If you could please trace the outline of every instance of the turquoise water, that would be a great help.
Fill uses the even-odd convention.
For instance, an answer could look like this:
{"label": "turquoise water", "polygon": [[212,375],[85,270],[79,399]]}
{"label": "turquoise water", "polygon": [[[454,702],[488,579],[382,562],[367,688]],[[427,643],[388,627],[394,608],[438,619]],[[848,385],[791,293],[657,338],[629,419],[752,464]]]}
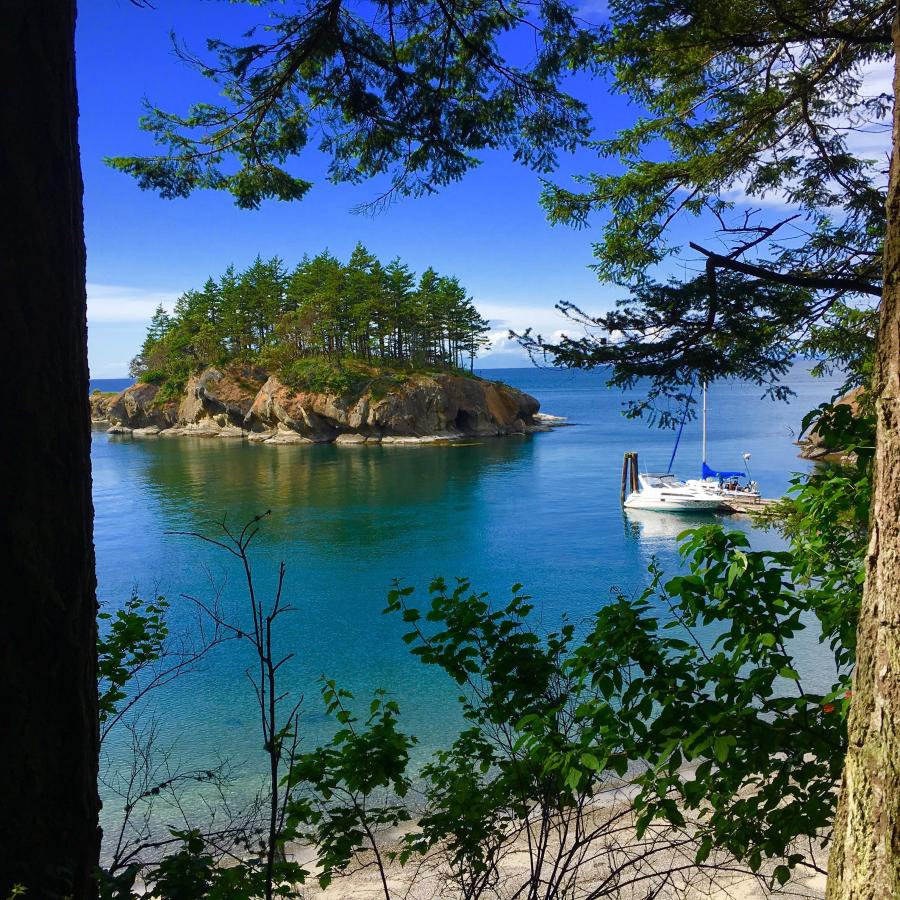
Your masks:
{"label": "turquoise water", "polygon": [[[220,590],[223,608],[239,618],[243,613],[240,574],[227,557],[204,543],[170,532],[198,530],[213,536],[224,515],[234,525],[270,508],[271,514],[254,546],[258,580],[270,590],[280,560],[287,564],[286,594],[299,611],[281,620],[278,643],[295,656],[285,669],[285,683],[304,698],[303,729],[308,746],[324,738],[330,726],[323,715],[315,680],[323,673],[361,696],[382,685],[399,700],[406,728],[420,738],[420,755],[444,741],[458,726],[453,686],[408,655],[398,617],[381,615],[391,581],[398,578],[424,592],[434,575],[469,577],[475,586],[503,600],[517,580],[534,596],[539,627],[551,628],[563,612],[579,622],[608,600],[612,588],[636,593],[647,583],[646,566],[653,555],[667,568],[676,565],[676,534],[698,519],[646,513],[626,519],[619,502],[622,452],[638,450],[643,469],[666,469],[674,437],[621,417],[622,394],[604,388],[602,374],[530,369],[485,372],[534,394],[545,412],[568,417],[573,426],[525,438],[506,438],[443,446],[262,446],[230,441],[182,438],[143,440],[93,433],[95,533],[100,600],[111,609],[123,603],[135,585],[144,596],[158,591],[173,602],[173,630],[190,629],[195,611],[182,592],[209,598]],[[163,739],[175,744],[177,754],[203,765],[219,754],[249,764],[260,758],[253,695],[243,673],[251,661],[243,644],[232,642],[216,650],[200,670],[156,694]],[[789,405],[760,399],[758,388],[737,384],[715,385],[710,392],[710,465],[739,469],[743,451],[752,452],[751,468],[767,496],[781,495],[792,473],[806,468],[793,443],[803,413],[831,396],[837,383],[813,379],[798,365],[788,381],[798,395]],[[685,478],[698,475],[701,427],[688,424],[674,469]],[[827,653],[810,644],[804,666],[811,672],[827,669]],[[757,547],[777,543],[771,534],[754,534]],[[749,531],[747,520],[731,517],[734,527]],[[124,751],[112,741],[113,758]]]}

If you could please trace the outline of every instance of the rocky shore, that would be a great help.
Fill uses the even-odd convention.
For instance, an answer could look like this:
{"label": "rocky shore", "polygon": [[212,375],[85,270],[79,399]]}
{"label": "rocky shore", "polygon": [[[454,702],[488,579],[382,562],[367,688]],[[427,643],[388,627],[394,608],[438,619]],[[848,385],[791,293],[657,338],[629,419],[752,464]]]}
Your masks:
{"label": "rocky shore", "polygon": [[117,395],[91,395],[91,416],[96,426],[108,425],[108,432],[143,437],[194,436],[243,439],[270,444],[333,443],[342,444],[388,443],[420,443],[546,431],[562,422],[554,417],[540,415],[538,400],[503,383],[449,374],[415,374],[398,381],[382,392],[374,383],[354,397],[292,389],[260,368],[225,369],[209,368],[188,380],[182,396],[176,400],[162,400],[158,385],[137,382]]}

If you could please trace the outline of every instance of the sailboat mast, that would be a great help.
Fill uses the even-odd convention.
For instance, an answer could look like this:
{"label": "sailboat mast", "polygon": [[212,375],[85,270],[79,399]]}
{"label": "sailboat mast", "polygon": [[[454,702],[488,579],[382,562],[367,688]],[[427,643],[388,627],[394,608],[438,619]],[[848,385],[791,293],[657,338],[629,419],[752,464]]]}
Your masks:
{"label": "sailboat mast", "polygon": [[702,463],[706,465],[707,455],[707,383],[703,380],[702,387]]}

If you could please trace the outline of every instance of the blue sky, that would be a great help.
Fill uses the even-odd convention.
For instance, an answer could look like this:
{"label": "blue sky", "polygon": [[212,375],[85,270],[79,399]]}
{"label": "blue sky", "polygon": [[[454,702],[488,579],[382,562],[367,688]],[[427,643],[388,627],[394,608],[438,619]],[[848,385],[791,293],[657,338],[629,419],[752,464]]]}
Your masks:
{"label": "blue sky", "polygon": [[[322,159],[311,153],[298,168],[317,185],[305,200],[292,203],[267,202],[259,211],[239,211],[226,196],[203,191],[186,200],[167,201],[140,190],[131,179],[104,166],[102,157],[150,151],[150,138],[137,129],[143,96],[164,108],[182,112],[190,101],[210,97],[210,85],[173,56],[170,34],[173,29],[193,50],[203,50],[205,36],[234,36],[265,17],[265,11],[215,0],[155,0],[155,9],[138,9],[126,0],[84,0],[78,5],[77,54],[88,263],[89,343],[92,377],[122,377],[143,337],[145,326],[158,301],[170,306],[178,294],[220,273],[230,262],[243,267],[258,254],[280,256],[290,263],[326,248],[345,258],[358,240],[385,260],[398,255],[419,272],[430,264],[443,273],[458,275],[492,325],[494,348],[481,360],[485,367],[528,364],[519,349],[504,338],[507,329],[531,326],[548,335],[565,327],[565,321],[553,308],[556,302],[569,299],[593,311],[608,307],[616,295],[590,272],[592,233],[548,224],[538,203],[540,178],[502,153],[488,154],[483,165],[436,196],[402,200],[376,216],[353,214],[351,208],[378,195],[376,185],[336,186],[324,181]],[[607,129],[625,121],[628,112],[620,98],[610,98],[600,82],[581,86]],[[587,151],[563,158],[555,179],[566,182],[573,174],[598,168],[594,155]]]}
{"label": "blue sky", "polygon": [[[229,263],[243,268],[258,255],[279,256],[289,264],[325,249],[345,259],[359,240],[385,261],[398,255],[418,272],[430,265],[442,273],[458,275],[492,325],[493,346],[479,361],[485,368],[528,364],[520,348],[505,338],[508,330],[530,327],[548,337],[568,327],[553,305],[565,299],[595,313],[609,308],[622,291],[599,283],[590,268],[596,232],[549,226],[539,205],[540,178],[502,153],[488,153],[480,167],[433,197],[402,200],[376,216],[354,214],[351,209],[378,196],[376,184],[334,186],[324,179],[324,158],[312,151],[293,170],[317,184],[305,200],[292,203],[267,202],[259,211],[239,211],[225,194],[201,192],[186,200],[166,201],[139,189],[131,179],[103,165],[104,156],[153,153],[151,138],[137,129],[144,96],[165,109],[182,113],[192,101],[214,99],[214,87],[176,59],[169,34],[174,31],[190,50],[203,52],[207,36],[238,39],[250,26],[265,21],[266,9],[218,0],[154,0],[154,9],[137,8],[127,0],[81,0],[76,37],[88,263],[89,353],[93,378],[124,376],[158,302],[170,307],[180,293],[220,274]],[[606,136],[633,120],[637,112],[597,80],[578,79],[570,90],[590,104],[598,134]],[[855,128],[847,138],[851,150],[868,159],[883,158],[890,132]],[[572,176],[602,168],[592,150],[562,157],[552,180],[570,185]],[[864,89],[873,94],[890,90],[890,66],[879,63],[865,72]],[[666,264],[677,275],[699,266],[694,253]],[[581,13],[588,18],[603,15],[603,0],[588,0]],[[697,223],[679,222],[674,236],[696,235]],[[753,198],[753,206],[780,207],[780,197]],[[731,196],[739,202],[746,197],[738,184]]]}

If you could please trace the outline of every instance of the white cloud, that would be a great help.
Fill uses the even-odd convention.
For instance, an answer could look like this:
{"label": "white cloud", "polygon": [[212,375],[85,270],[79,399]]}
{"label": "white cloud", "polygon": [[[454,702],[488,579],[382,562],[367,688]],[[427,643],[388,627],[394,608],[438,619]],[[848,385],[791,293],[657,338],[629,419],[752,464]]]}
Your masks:
{"label": "white cloud", "polygon": [[125,286],[92,283],[87,283],[88,323],[132,323],[149,322],[158,305],[162,304],[167,310],[171,311],[178,296],[178,293],[155,291]]}
{"label": "white cloud", "polygon": [[[577,331],[577,326],[555,308],[553,302],[548,300],[547,305],[520,305],[476,299],[475,305],[482,316],[490,321],[492,332],[505,336],[509,330],[521,332],[530,327],[535,332],[547,336],[560,329],[566,328]],[[596,311],[589,303],[585,304],[588,312],[602,312],[606,307],[598,297]]]}
{"label": "white cloud", "polygon": [[[858,159],[868,161],[871,181],[885,189],[887,184],[887,167],[891,146],[891,122],[889,113],[886,118],[876,121],[851,120],[846,117],[836,117],[828,123],[835,131],[842,133],[849,152]],[[881,60],[864,65],[860,71],[861,82],[860,95],[871,99],[883,94],[892,95],[893,61]],[[724,198],[740,205],[760,207],[794,208],[782,190],[769,191],[763,196],[747,194],[745,182],[739,181],[729,190],[724,193]]]}
{"label": "white cloud", "polygon": [[[567,318],[549,302],[544,306],[530,306],[488,301],[476,300],[476,306],[481,314],[490,321],[491,330],[488,335],[490,346],[479,355],[479,364],[503,365],[527,362],[528,356],[515,339],[509,337],[510,330],[521,333],[530,327],[535,335],[541,334],[547,342],[556,343],[565,336],[578,337],[584,335],[584,329]],[[588,313],[601,312],[605,307],[598,299],[597,307],[586,303]]]}

